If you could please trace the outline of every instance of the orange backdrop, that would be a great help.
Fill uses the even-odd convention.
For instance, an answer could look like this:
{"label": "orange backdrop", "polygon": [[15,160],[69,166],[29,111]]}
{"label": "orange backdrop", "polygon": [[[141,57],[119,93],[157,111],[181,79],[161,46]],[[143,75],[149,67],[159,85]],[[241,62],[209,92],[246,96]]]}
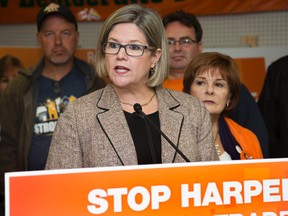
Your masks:
{"label": "orange backdrop", "polygon": [[252,58],[236,58],[234,59],[238,66],[240,72],[240,76],[241,80],[246,86],[249,90],[255,99],[256,100],[258,100],[264,81],[266,72],[265,61],[264,57],[254,58],[250,57]]}
{"label": "orange backdrop", "polygon": [[[53,2],[60,2],[71,8],[71,10],[78,16],[79,21],[98,20],[104,20],[114,11],[120,7],[132,3],[141,3],[144,5],[156,9],[162,16],[173,11],[182,9],[193,13],[198,16],[203,15],[210,15],[225,14],[255,12],[263,11],[288,10],[288,4],[287,0],[211,0],[113,0],[98,0],[100,1],[92,0],[61,0]],[[53,1],[49,0],[0,0],[0,24],[31,23],[35,23],[35,19],[38,9]]]}

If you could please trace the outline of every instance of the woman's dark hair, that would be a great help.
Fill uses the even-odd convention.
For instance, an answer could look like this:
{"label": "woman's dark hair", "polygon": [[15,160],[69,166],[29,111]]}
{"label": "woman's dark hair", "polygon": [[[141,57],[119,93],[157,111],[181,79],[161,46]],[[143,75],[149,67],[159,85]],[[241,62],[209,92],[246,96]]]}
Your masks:
{"label": "woman's dark hair", "polygon": [[196,39],[198,43],[202,41],[202,37],[203,33],[201,25],[196,16],[191,13],[185,12],[181,10],[177,11],[172,13],[170,13],[163,17],[162,21],[165,28],[166,28],[167,25],[172,22],[179,22],[188,27],[189,28],[194,28],[196,37]]}
{"label": "woman's dark hair", "polygon": [[214,52],[207,52],[199,54],[190,62],[185,71],[183,83],[183,92],[190,94],[192,84],[195,78],[199,75],[204,73],[208,71],[212,73],[219,72],[223,78],[229,85],[230,101],[229,105],[223,110],[222,114],[226,115],[230,112],[236,107],[239,100],[240,94],[240,76],[239,71],[237,65],[233,59],[229,56],[220,53]]}

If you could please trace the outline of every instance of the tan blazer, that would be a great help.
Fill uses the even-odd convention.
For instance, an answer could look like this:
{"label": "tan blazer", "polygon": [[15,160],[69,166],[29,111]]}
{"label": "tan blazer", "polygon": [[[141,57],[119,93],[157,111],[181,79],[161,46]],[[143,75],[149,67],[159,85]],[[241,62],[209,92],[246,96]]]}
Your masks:
{"label": "tan blazer", "polygon": [[[66,110],[59,119],[56,128],[54,132],[46,166],[46,169],[93,167],[131,165],[137,165],[137,157],[136,152],[130,131],[118,97],[112,85],[108,84],[105,88],[92,93],[77,99],[69,104]],[[161,129],[184,154],[191,161],[200,161],[219,160],[212,142],[212,138],[210,116],[203,104],[197,99],[187,94],[163,88],[157,88],[156,93],[158,99],[160,124]],[[162,150],[162,163],[185,162],[185,161],[162,136],[161,140]]]}

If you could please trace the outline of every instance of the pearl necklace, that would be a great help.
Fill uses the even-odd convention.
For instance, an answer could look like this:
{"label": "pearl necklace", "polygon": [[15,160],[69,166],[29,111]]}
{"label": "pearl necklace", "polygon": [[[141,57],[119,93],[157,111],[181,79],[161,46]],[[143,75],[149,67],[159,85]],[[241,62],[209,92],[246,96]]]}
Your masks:
{"label": "pearl necklace", "polygon": [[[151,100],[152,101],[156,94],[156,91],[152,96],[149,101],[143,104],[139,104],[143,107],[144,106],[148,106],[146,105],[150,104]],[[124,102],[120,101],[121,104],[128,105],[133,107],[135,105],[127,102]]]}

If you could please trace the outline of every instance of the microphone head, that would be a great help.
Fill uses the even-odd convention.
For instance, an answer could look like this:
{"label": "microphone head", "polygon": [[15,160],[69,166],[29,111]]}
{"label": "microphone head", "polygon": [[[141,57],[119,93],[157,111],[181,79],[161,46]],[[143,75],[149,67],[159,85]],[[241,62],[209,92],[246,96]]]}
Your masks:
{"label": "microphone head", "polygon": [[135,103],[133,107],[137,114],[138,113],[142,111],[142,107],[139,103]]}

